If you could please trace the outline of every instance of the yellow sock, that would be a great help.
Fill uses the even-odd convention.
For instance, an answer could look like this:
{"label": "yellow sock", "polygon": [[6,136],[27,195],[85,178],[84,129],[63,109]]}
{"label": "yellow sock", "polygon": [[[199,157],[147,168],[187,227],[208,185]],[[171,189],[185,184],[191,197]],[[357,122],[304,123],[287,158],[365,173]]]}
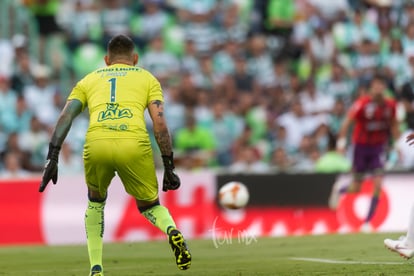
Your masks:
{"label": "yellow sock", "polygon": [[142,213],[151,223],[165,233],[168,234],[167,231],[169,227],[173,227],[174,228],[176,227],[175,223],[170,214],[167,208],[161,205],[157,205],[147,210]]}
{"label": "yellow sock", "polygon": [[104,230],[104,212],[105,202],[94,202],[88,201],[88,207],[85,213],[85,226],[87,238],[87,242],[90,264],[92,268],[95,265],[102,265],[103,238]]}

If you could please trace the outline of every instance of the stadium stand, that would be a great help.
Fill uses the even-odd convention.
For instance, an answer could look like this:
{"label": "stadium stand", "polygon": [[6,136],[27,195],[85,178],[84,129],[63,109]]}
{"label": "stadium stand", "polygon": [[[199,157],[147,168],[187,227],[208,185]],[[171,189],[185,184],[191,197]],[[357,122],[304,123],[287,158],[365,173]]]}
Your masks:
{"label": "stadium stand", "polygon": [[[165,95],[168,118],[177,152],[181,160],[192,157],[199,149],[183,147],[183,130],[191,137],[185,120],[191,117],[198,128],[206,129],[211,135],[213,152],[202,162],[182,162],[189,171],[201,166],[222,170],[243,164],[245,170],[253,171],[256,163],[260,171],[315,172],[315,163],[329,150],[328,139],[336,134],[344,113],[355,99],[366,92],[366,86],[373,74],[382,73],[387,79],[390,96],[398,100],[398,115],[403,132],[407,129],[406,119],[412,115],[414,55],[414,2],[374,0],[361,1],[283,0],[206,0],[202,1],[160,0],[129,1],[125,0],[67,0],[63,1],[5,0],[0,2],[0,54],[3,58],[0,67],[0,134],[1,170],[7,171],[6,160],[19,159],[19,169],[25,172],[39,173],[39,167],[32,157],[47,153],[47,140],[39,139],[35,149],[16,142],[23,154],[10,154],[17,149],[9,147],[10,137],[31,132],[30,121],[39,119],[41,133],[49,132],[57,110],[62,107],[71,87],[86,73],[104,64],[102,59],[109,36],[121,32],[130,35],[136,43],[140,58],[139,66],[146,67],[161,79]],[[69,148],[74,156],[82,154],[83,134],[87,127],[87,120],[79,117],[67,140]],[[391,168],[407,170],[413,168],[414,164],[405,160],[414,160],[406,151],[400,154]],[[32,97],[34,87],[39,87],[39,77],[46,74],[48,89],[37,89],[38,96]],[[39,105],[47,105],[51,115],[38,114]],[[44,103],[33,102],[40,97]]]}

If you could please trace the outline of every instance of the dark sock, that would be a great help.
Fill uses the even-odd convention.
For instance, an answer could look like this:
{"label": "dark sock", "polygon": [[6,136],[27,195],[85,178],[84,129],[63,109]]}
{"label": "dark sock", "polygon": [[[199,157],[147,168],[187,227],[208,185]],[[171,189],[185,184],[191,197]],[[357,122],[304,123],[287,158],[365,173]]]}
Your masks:
{"label": "dark sock", "polygon": [[349,186],[347,185],[345,186],[340,188],[339,191],[340,194],[344,194],[344,193],[348,192]]}
{"label": "dark sock", "polygon": [[379,196],[375,195],[374,195],[371,200],[370,206],[369,209],[368,214],[365,220],[366,223],[370,221],[374,215],[378,205],[379,200]]}

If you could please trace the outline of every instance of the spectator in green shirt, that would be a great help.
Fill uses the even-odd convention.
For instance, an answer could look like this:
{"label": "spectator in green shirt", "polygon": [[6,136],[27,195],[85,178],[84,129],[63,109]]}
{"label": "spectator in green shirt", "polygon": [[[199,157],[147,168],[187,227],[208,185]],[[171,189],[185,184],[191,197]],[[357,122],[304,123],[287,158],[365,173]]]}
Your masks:
{"label": "spectator in green shirt", "polygon": [[177,165],[182,164],[180,165],[186,168],[191,168],[208,165],[212,163],[213,154],[216,147],[213,134],[206,128],[197,125],[195,117],[192,110],[188,110],[185,119],[186,124],[182,129],[178,129],[174,137],[174,145],[177,153],[176,157],[179,161]]}
{"label": "spectator in green shirt", "polygon": [[294,0],[269,0],[266,7],[264,25],[266,31],[275,36],[282,47],[279,51],[282,55],[287,52],[292,52],[290,40],[290,37],[293,31],[293,27],[295,22],[296,9]]}
{"label": "spectator in green shirt", "polygon": [[315,173],[339,173],[343,172],[343,173],[347,172],[351,169],[351,165],[350,161],[345,156],[340,153],[336,152],[336,140],[335,135],[329,134],[329,138],[328,151],[320,157],[317,161],[315,165]]}

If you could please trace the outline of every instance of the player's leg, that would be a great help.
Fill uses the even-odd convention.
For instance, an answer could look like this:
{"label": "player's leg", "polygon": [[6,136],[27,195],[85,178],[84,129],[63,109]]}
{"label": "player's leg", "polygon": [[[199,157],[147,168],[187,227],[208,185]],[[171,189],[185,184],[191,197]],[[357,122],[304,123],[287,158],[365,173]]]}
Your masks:
{"label": "player's leg", "polygon": [[155,171],[155,167],[150,146],[151,145],[141,145],[134,143],[125,142],[122,146],[129,150],[125,151],[133,154],[127,155],[123,155],[116,158],[118,163],[117,170],[118,174],[122,181],[127,192],[136,199],[137,206],[141,214],[155,226],[168,235],[170,243],[176,258],[177,266],[181,269],[188,269],[191,262],[191,256],[188,250],[182,234],[176,229],[176,225],[168,209],[160,204],[158,196],[158,184]]}
{"label": "player's leg", "polygon": [[365,156],[365,152],[364,146],[356,144],[353,148],[352,168],[351,179],[345,176],[339,176],[333,186],[332,189],[329,200],[329,207],[332,209],[336,209],[338,205],[340,198],[346,193],[355,193],[359,192],[361,187],[366,169]]}
{"label": "player's leg", "polygon": [[184,270],[188,269],[191,264],[191,254],[188,248],[184,237],[181,232],[177,229],[174,221],[166,207],[160,205],[158,198],[156,200],[150,201],[140,200],[138,199],[136,200],[139,211],[154,225],[162,231],[168,235],[170,245],[174,253],[176,259],[176,263],[179,269]]}
{"label": "player's leg", "polygon": [[364,179],[364,172],[358,171],[352,173],[352,180],[349,185],[345,188],[345,192],[350,193],[359,193],[361,189],[362,184]]}
{"label": "player's leg", "polygon": [[373,181],[374,187],[372,196],[370,204],[367,215],[364,222],[365,224],[369,224],[369,223],[375,214],[377,207],[379,203],[381,188],[383,179],[383,175],[384,169],[383,171],[384,164],[383,160],[384,152],[384,148],[381,144],[377,146],[372,146],[369,148],[368,165],[368,169],[373,172]]}
{"label": "player's leg", "polygon": [[358,193],[360,191],[364,178],[365,174],[367,171],[367,149],[365,145],[356,144],[354,147],[352,165],[352,180],[349,186],[347,187],[346,188],[346,192],[354,193]]}
{"label": "player's leg", "polygon": [[414,254],[414,205],[413,203],[410,214],[408,227],[407,234],[406,236],[403,236],[396,240],[390,239],[385,239],[384,242],[385,247],[392,251],[397,253],[401,256],[407,259],[413,258]]}
{"label": "player's leg", "polygon": [[[411,208],[407,233],[407,238],[406,240],[407,244],[410,248],[414,249],[414,203]],[[414,250],[413,251],[414,253]]]}
{"label": "player's leg", "polygon": [[383,176],[382,172],[377,172],[379,173],[374,173],[373,178],[373,186],[374,184],[373,192],[368,211],[367,215],[364,222],[369,223],[374,215],[377,208],[379,202],[379,198],[382,184]]}
{"label": "player's leg", "polygon": [[137,207],[141,214],[155,226],[168,235],[170,229],[176,228],[176,225],[167,208],[161,205],[158,198],[157,199],[149,201],[136,199]]}
{"label": "player's leg", "polygon": [[[91,270],[90,275],[101,276],[103,275],[103,267],[102,263],[103,247],[104,221],[104,211],[107,194],[107,189],[111,181],[115,174],[112,162],[112,155],[110,150],[111,146],[105,141],[100,141],[89,145],[90,144],[85,145],[84,156],[85,177],[88,188],[88,205],[85,214],[85,226],[87,241],[88,252]],[[102,151],[102,147],[109,150]]]}
{"label": "player's leg", "polygon": [[102,261],[103,249],[104,220],[104,212],[106,197],[102,197],[98,191],[94,191],[89,188],[88,193],[88,204],[87,208],[85,212],[85,219],[84,217],[87,241],[88,253],[90,262],[91,270],[91,275],[102,275],[103,269]]}
{"label": "player's leg", "polygon": [[353,172],[352,171],[351,176],[350,180],[348,177],[343,177],[344,180],[338,179],[336,183],[334,184],[329,200],[329,207],[334,210],[337,208],[340,199],[344,194],[349,193],[357,193],[360,191],[361,187],[364,177],[364,173],[360,172]]}
{"label": "player's leg", "polygon": [[133,140],[124,140],[120,146],[126,154],[123,153],[115,155],[116,164],[116,170],[124,186],[127,193],[133,196],[136,200],[139,211],[150,221],[163,232],[167,233],[167,227],[175,227],[175,224],[167,208],[161,205],[158,198],[158,184],[155,171],[155,166],[150,145],[144,144],[140,144]]}

